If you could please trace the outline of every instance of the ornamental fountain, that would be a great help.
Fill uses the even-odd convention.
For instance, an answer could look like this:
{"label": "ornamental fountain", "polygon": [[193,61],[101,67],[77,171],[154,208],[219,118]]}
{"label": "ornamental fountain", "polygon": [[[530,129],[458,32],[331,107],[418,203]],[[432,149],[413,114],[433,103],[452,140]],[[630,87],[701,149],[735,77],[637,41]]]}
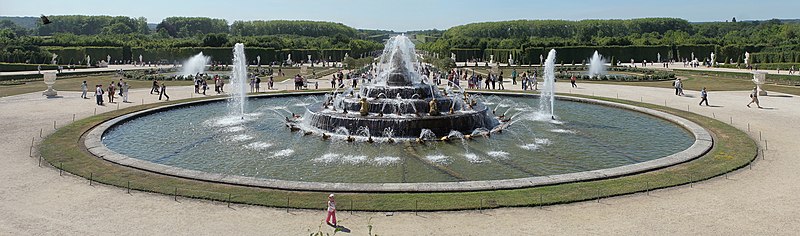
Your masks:
{"label": "ornamental fountain", "polygon": [[[328,138],[332,134],[346,134],[348,142],[354,140],[353,134],[369,141],[374,137],[389,139],[395,138],[425,141],[433,138],[425,135],[430,134],[440,140],[446,140],[456,133],[465,134],[469,137],[473,135],[488,135],[492,132],[499,132],[506,126],[503,117],[495,117],[490,109],[458,86],[448,87],[441,91],[433,84],[425,80],[421,74],[413,43],[404,34],[390,39],[376,68],[376,78],[358,88],[349,87],[341,91],[337,90],[327,95],[322,102],[308,106],[305,115],[298,117],[286,118],[288,127],[292,130],[302,130],[309,133],[316,133]],[[368,132],[353,132],[359,130]]]}

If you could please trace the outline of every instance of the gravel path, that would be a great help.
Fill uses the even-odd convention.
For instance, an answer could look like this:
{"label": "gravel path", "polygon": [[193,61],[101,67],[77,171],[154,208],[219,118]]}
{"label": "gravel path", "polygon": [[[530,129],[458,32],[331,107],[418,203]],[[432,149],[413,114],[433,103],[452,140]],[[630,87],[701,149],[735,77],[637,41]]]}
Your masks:
{"label": "gravel path", "polygon": [[[745,105],[749,100],[747,91],[713,92],[709,94],[710,103],[720,107],[698,107],[699,95],[695,90],[686,93],[694,97],[676,97],[669,89],[598,84],[578,84],[580,89],[570,89],[568,83],[558,83],[557,91],[620,98],[669,106],[694,112],[728,122],[731,116],[735,126],[743,130],[750,124],[751,136],[758,140],[760,130],[769,143],[766,160],[758,160],[751,170],[745,169],[730,174],[728,179],[722,177],[695,184],[693,188],[687,186],[654,191],[650,195],[638,194],[604,199],[601,203],[587,202],[537,208],[517,208],[475,211],[420,213],[394,213],[391,217],[383,213],[339,212],[340,224],[348,228],[353,235],[367,235],[368,224],[373,226],[373,232],[382,235],[480,235],[503,234],[520,235],[543,234],[712,234],[716,235],[745,234],[796,234],[800,228],[800,180],[797,176],[800,162],[793,154],[800,152],[796,138],[800,136],[800,98],[771,92],[772,97],[762,97],[761,102],[766,109],[748,109]],[[292,210],[288,213],[283,209],[235,205],[229,208],[224,204],[180,198],[178,203],[170,196],[137,192],[127,195],[124,189],[99,185],[89,186],[86,179],[60,175],[55,169],[37,167],[37,159],[27,156],[32,138],[39,142],[39,129],[43,129],[45,135],[52,133],[54,119],[59,127],[71,121],[74,113],[78,119],[92,115],[96,107],[98,113],[116,109],[116,103],[97,108],[92,99],[80,99],[77,92],[60,92],[63,98],[47,99],[36,93],[0,98],[0,186],[0,235],[34,235],[38,234],[145,235],[156,234],[185,235],[290,235],[307,234],[318,231],[332,232],[332,228],[323,224],[323,211]],[[157,96],[147,95],[148,89],[132,90],[130,96],[133,104],[157,102]],[[194,96],[189,87],[171,87],[168,91],[173,100]]]}

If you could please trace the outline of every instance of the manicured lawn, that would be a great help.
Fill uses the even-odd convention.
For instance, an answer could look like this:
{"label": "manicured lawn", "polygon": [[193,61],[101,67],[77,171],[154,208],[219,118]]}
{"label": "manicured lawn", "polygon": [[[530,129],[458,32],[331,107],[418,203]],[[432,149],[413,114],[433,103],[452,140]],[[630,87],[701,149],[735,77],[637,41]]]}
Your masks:
{"label": "manicured lawn", "polygon": [[[80,76],[63,78],[59,78],[53,88],[58,91],[81,91],[81,83],[85,80],[90,85],[90,93],[95,85],[101,84],[105,87],[112,81],[118,81],[121,77],[113,73],[108,73],[104,74]],[[0,84],[0,97],[10,96],[34,92],[40,92],[46,90],[47,87],[40,78],[39,80],[27,81],[17,84]],[[296,68],[284,68],[282,70],[285,76],[278,76],[274,77],[275,81],[279,82],[287,79],[294,78],[295,75],[300,73],[300,69]],[[126,80],[130,84],[132,89],[141,88],[150,88],[152,85],[152,81],[138,80]],[[324,76],[337,72],[339,68],[316,68],[316,76]],[[166,80],[167,86],[189,86],[193,85],[193,81],[174,81]],[[309,68],[307,73],[311,74],[311,68]],[[266,78],[262,78],[262,82],[266,82]],[[277,68],[274,72],[277,73]]]}
{"label": "manicured lawn", "polygon": [[[615,99],[580,96],[640,106],[663,111],[683,117],[699,124],[709,130],[715,137],[714,147],[709,153],[693,161],[651,172],[609,179],[511,190],[441,193],[339,193],[340,210],[393,211],[428,211],[547,205],[588,200],[604,197],[635,193],[654,189],[670,187],[708,179],[745,166],[757,156],[757,145],[745,133],[729,125],[701,115],[654,105]],[[325,207],[327,192],[290,191],[219,184],[172,177],[117,165],[95,157],[86,151],[79,137],[97,124],[122,114],[163,105],[202,99],[196,98],[177,101],[142,105],[85,118],[61,128],[45,139],[39,147],[41,156],[55,168],[61,168],[70,173],[87,178],[91,176],[94,181],[120,187],[120,195],[130,186],[135,191],[156,192],[171,195],[177,192],[178,196],[266,206],[314,209],[321,209]]]}

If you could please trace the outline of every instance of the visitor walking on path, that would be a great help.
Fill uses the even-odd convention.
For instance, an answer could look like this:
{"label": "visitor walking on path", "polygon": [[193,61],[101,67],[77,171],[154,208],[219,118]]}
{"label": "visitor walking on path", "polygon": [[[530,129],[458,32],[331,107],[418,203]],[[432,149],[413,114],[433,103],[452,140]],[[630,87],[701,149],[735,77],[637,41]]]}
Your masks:
{"label": "visitor walking on path", "polygon": [[162,82],[159,94],[159,99],[157,100],[162,100],[162,96],[165,97],[166,97],[166,101],[169,101],[169,97],[166,93],[166,87],[165,83]]}
{"label": "visitor walking on path", "polygon": [[709,106],[707,98],[707,91],[705,87],[703,87],[703,88],[700,92],[701,100],[699,104],[701,107],[703,103],[704,101],[707,107],[708,106]]}
{"label": "visitor walking on path", "polygon": [[673,85],[675,89],[675,95],[680,96],[684,95],[684,94],[682,90],[682,83],[680,78],[677,78],[673,83]]}
{"label": "visitor walking on path", "polygon": [[[330,194],[328,197],[329,199],[327,205],[327,210],[326,223],[330,225],[335,226],[337,225],[336,214],[336,208],[335,203],[334,194]],[[331,223],[331,219],[332,217],[332,221]]]}
{"label": "visitor walking on path", "polygon": [[571,84],[572,88],[577,88],[576,81],[576,76],[573,74],[570,79]]}
{"label": "visitor walking on path", "polygon": [[159,85],[157,80],[153,80],[152,87],[150,93],[151,94],[153,94],[153,92],[159,93]]}
{"label": "visitor walking on path", "polygon": [[103,105],[103,95],[104,91],[102,87],[102,85],[96,85],[95,95],[96,99],[96,104],[99,105]]}
{"label": "visitor walking on path", "polygon": [[87,94],[88,90],[88,86],[87,81],[83,81],[81,85],[81,87],[82,93],[81,98],[88,99]]}
{"label": "visitor walking on path", "polygon": [[750,95],[751,100],[750,103],[747,104],[748,109],[749,108],[751,104],[755,103],[756,104],[758,108],[762,108],[760,105],[758,97],[758,93],[757,88],[754,87]]}

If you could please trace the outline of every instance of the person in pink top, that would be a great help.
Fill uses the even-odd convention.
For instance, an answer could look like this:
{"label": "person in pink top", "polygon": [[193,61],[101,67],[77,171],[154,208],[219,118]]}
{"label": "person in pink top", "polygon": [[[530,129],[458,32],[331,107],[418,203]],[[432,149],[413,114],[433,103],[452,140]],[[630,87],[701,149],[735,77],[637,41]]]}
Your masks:
{"label": "person in pink top", "polygon": [[[334,197],[334,193],[329,195],[329,200],[327,204],[327,210],[326,223],[330,225],[335,226],[337,225],[336,214],[336,209]],[[331,219],[332,217],[332,221],[331,223]]]}

